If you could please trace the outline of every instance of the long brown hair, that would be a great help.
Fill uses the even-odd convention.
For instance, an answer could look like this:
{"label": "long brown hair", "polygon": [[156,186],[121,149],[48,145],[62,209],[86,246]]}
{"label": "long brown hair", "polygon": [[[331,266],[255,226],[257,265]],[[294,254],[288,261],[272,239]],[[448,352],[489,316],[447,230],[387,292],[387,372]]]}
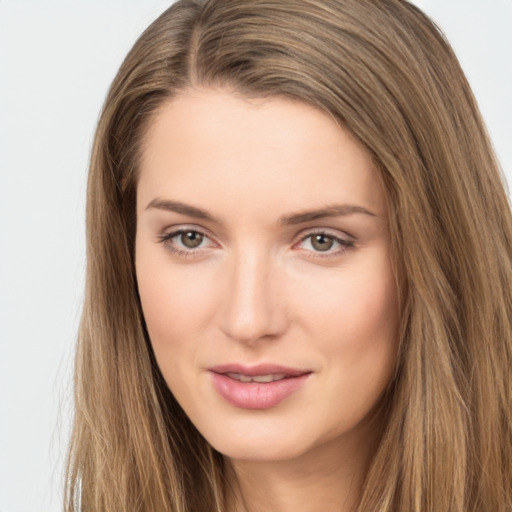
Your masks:
{"label": "long brown hair", "polygon": [[140,308],[133,262],[138,159],[143,137],[158,107],[189,87],[227,87],[249,97],[283,96],[307,102],[331,114],[364,144],[375,160],[389,200],[391,242],[401,304],[401,344],[395,377],[386,404],[386,427],[365,481],[359,512],[510,512],[512,504],[512,216],[499,169],[473,96],[455,55],[439,30],[422,12],[404,0],[179,0],[145,31],[125,59],[111,87],[100,118],[91,157],[87,209],[87,283],[76,360],[76,413],[68,467],[67,511],[126,511],[222,512],[224,475],[222,457],[209,446],[175,402],[155,363]]}

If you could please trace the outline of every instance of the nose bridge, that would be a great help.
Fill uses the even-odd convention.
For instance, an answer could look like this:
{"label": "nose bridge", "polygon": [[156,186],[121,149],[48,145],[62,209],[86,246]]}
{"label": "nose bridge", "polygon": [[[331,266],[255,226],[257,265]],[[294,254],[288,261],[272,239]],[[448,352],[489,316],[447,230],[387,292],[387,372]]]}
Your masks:
{"label": "nose bridge", "polygon": [[278,306],[277,293],[277,284],[278,270],[270,255],[259,249],[247,249],[237,251],[231,258],[225,297],[225,306],[222,311],[221,328],[228,336],[241,342],[248,343],[267,337],[275,337],[282,333],[286,324],[286,317],[283,305]]}

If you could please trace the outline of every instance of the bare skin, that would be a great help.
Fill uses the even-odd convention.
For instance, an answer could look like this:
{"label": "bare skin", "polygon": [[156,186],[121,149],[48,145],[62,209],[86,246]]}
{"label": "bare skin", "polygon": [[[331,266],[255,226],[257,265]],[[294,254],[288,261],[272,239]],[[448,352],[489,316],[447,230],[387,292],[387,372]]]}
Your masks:
{"label": "bare skin", "polygon": [[[354,435],[353,443],[347,434],[344,450],[334,444],[327,443],[297,459],[291,464],[287,461],[269,464],[249,461],[231,461],[237,484],[229,494],[228,512],[264,512],[270,510],[277,510],[281,512],[291,512],[295,511],[308,512],[324,511],[329,512],[349,512],[356,509],[357,501],[367,468],[361,461],[370,459],[375,447],[371,442],[361,442],[360,436]],[[369,424],[367,439],[378,439],[378,424]]]}
{"label": "bare skin", "polygon": [[189,90],[162,106],[146,135],[137,194],[136,269],[141,302],[156,359],[171,391],[207,441],[226,458],[229,468],[228,512],[335,512],[352,512],[382,428],[375,410],[393,374],[398,346],[398,315],[396,287],[390,261],[386,198],[368,152],[355,138],[324,113],[304,103],[278,98],[247,100],[227,90]]}

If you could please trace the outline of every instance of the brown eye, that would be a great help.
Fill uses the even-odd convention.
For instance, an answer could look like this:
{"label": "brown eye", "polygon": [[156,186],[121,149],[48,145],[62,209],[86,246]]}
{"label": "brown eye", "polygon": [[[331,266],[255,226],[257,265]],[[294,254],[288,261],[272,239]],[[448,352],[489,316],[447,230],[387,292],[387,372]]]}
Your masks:
{"label": "brown eye", "polygon": [[196,248],[202,243],[204,237],[201,233],[194,231],[187,231],[180,234],[180,240],[184,247],[191,249]]}
{"label": "brown eye", "polygon": [[332,237],[322,234],[318,234],[311,237],[311,244],[314,249],[318,251],[327,251],[331,249],[334,245],[334,241]]}

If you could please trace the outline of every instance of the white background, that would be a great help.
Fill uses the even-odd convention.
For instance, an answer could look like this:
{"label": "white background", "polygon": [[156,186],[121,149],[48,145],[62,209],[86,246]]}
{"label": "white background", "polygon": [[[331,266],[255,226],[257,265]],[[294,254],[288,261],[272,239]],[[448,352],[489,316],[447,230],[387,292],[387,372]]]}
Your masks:
{"label": "white background", "polygon": [[[84,277],[84,204],[87,161],[96,120],[108,86],[124,56],[143,29],[171,3],[160,0],[52,0],[0,0],[0,512],[45,512],[61,510],[62,466],[70,426],[72,357],[80,310]],[[512,0],[416,0],[418,4],[440,24],[455,48],[475,92],[508,179],[512,184]]]}

